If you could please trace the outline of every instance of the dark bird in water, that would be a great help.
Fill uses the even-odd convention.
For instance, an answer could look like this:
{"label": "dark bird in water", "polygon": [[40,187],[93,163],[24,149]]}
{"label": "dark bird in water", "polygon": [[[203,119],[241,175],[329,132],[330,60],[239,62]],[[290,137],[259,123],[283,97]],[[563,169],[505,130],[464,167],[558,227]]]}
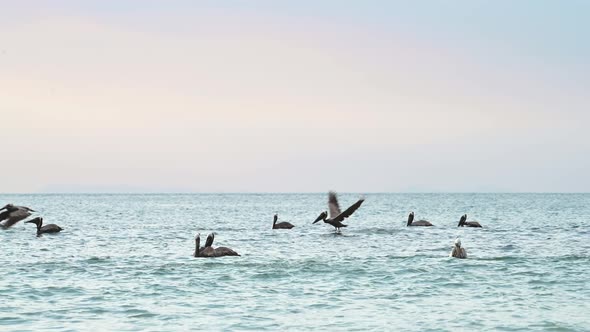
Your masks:
{"label": "dark bird in water", "polygon": [[5,221],[5,222],[0,224],[0,228],[7,229],[9,228],[18,222],[30,216],[32,212],[36,212],[28,207],[20,206],[16,206],[12,204],[8,204],[1,208],[0,209],[1,213],[0,214],[0,222]]}
{"label": "dark bird in water", "polygon": [[37,228],[37,236],[40,236],[41,234],[48,233],[57,233],[63,230],[61,227],[55,224],[48,224],[44,226],[43,225],[43,218],[39,217],[38,217],[25,222],[28,223],[32,223],[36,224]]}
{"label": "dark bird in water", "polygon": [[424,220],[414,221],[414,212],[411,212],[409,215],[407,223],[407,226],[433,226],[433,224],[428,221]]}
{"label": "dark bird in water", "polygon": [[337,198],[336,192],[330,191],[329,196],[328,205],[330,213],[330,217],[328,218],[328,211],[323,211],[313,223],[314,224],[321,220],[335,227],[335,231],[340,231],[340,227],[347,227],[347,225],[343,224],[342,225],[342,221],[347,218],[355,212],[361,205],[364,202],[364,198],[359,199],[359,200],[348,208],[343,212],[341,212]]}
{"label": "dark bird in water", "polygon": [[214,248],[212,246],[214,239],[214,234],[212,233],[208,235],[206,242],[204,247],[200,247],[200,233],[197,233],[195,240],[195,248],[194,257],[207,257],[207,258],[211,257],[232,256],[240,256],[239,254],[231,249],[226,247],[222,247]]}
{"label": "dark bird in water", "polygon": [[466,214],[461,217],[459,222],[458,227],[465,227],[463,226],[472,227],[480,227],[481,229],[482,225],[479,222],[475,221],[466,221],[467,219],[467,214]]}
{"label": "dark bird in water", "polygon": [[463,259],[468,257],[465,249],[461,247],[461,243],[460,239],[457,238],[455,241],[454,246],[450,254],[450,257],[459,258]]}
{"label": "dark bird in water", "polygon": [[281,222],[277,223],[278,219],[278,215],[276,213],[274,216],[273,225],[272,229],[290,229],[296,226],[288,222]]}

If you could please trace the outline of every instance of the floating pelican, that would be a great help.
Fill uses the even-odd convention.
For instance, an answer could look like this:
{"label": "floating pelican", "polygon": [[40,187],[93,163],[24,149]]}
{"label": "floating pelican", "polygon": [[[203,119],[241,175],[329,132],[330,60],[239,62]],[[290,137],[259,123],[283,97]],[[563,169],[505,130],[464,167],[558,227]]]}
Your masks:
{"label": "floating pelican", "polygon": [[208,236],[206,241],[205,246],[200,248],[200,233],[197,233],[195,240],[195,248],[194,257],[206,257],[210,258],[210,257],[233,256],[240,256],[239,254],[231,249],[226,247],[222,247],[214,248],[212,246],[214,239],[214,234],[212,233]]}
{"label": "floating pelican", "polygon": [[276,213],[274,216],[273,225],[272,229],[290,229],[296,226],[288,222],[283,222],[277,223],[278,219],[278,215]]}
{"label": "floating pelican", "polygon": [[450,256],[451,257],[460,258],[462,259],[467,258],[467,254],[465,249],[461,247],[461,242],[459,238],[458,237],[455,241],[453,250],[451,251]]}
{"label": "floating pelican", "polygon": [[407,226],[433,226],[433,224],[428,221],[424,220],[414,221],[414,212],[411,212],[409,215],[407,223]]}
{"label": "floating pelican", "polygon": [[458,227],[465,227],[463,226],[472,227],[480,227],[481,229],[482,225],[479,222],[475,221],[466,221],[467,219],[467,214],[466,214],[461,217],[459,222]]}
{"label": "floating pelican", "polygon": [[48,224],[44,226],[43,225],[43,218],[39,217],[38,217],[25,222],[28,223],[32,223],[36,224],[37,228],[37,236],[40,236],[41,234],[48,233],[57,233],[63,230],[61,227],[55,224]]}
{"label": "floating pelican", "polygon": [[336,231],[340,231],[340,227],[347,227],[347,225],[343,224],[342,225],[342,221],[347,218],[355,212],[361,205],[364,201],[364,197],[360,199],[343,212],[341,212],[337,198],[336,193],[330,190],[328,205],[330,213],[330,217],[328,219],[328,212],[326,211],[321,213],[318,217],[313,223],[314,224],[321,220],[335,227]]}
{"label": "floating pelican", "polygon": [[7,229],[9,228],[18,222],[30,216],[32,212],[36,212],[28,207],[20,206],[16,206],[12,204],[8,204],[1,208],[0,207],[0,211],[7,210],[0,213],[0,222],[7,220],[2,224],[0,224],[0,228]]}

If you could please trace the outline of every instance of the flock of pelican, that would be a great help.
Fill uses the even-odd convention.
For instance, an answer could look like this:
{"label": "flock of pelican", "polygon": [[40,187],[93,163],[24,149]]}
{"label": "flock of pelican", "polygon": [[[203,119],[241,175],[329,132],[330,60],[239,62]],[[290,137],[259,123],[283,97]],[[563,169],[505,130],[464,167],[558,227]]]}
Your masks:
{"label": "flock of pelican", "polygon": [[[311,224],[315,224],[320,221],[333,226],[336,232],[340,232],[342,227],[347,227],[348,225],[341,223],[347,218],[351,216],[364,202],[364,198],[361,198],[345,210],[341,212],[336,193],[331,190],[328,195],[328,210],[321,213]],[[195,237],[195,246],[194,257],[209,257],[232,256],[241,256],[231,249],[224,247],[212,248],[214,236],[213,232],[208,236],[204,246],[200,248],[200,232]],[[457,237],[453,248],[449,256],[457,258],[466,258],[467,254],[465,248],[461,247],[461,241]],[[276,213],[273,218],[272,229],[291,229],[296,226],[288,222],[278,222],[278,216]],[[414,221],[414,212],[411,212],[408,217],[407,226],[434,226],[431,222],[424,220]],[[467,221],[467,216],[465,213],[460,219],[458,227],[483,227],[476,221]]]}
{"label": "flock of pelican", "polygon": [[[336,193],[331,190],[328,195],[328,210],[321,213],[311,224],[315,224],[320,221],[333,226],[336,232],[340,232],[343,227],[349,226],[342,223],[345,219],[351,216],[364,202],[364,198],[361,198],[345,210],[341,212]],[[235,251],[226,247],[220,247],[214,248],[213,245],[215,234],[212,233],[207,236],[204,246],[200,247],[200,232],[195,236],[195,248],[193,256],[207,258],[227,256],[241,256]],[[34,210],[24,206],[17,206],[12,204],[8,204],[0,209],[0,228],[5,229],[9,228],[18,222],[29,217]],[[43,217],[37,217],[25,222],[37,225],[37,236],[47,233],[57,233],[63,230],[60,226],[53,224],[43,225]],[[449,256],[457,258],[466,258],[467,254],[465,248],[461,247],[461,241],[457,238],[454,243],[453,248]],[[423,226],[428,227],[434,225],[426,220],[414,220],[414,212],[410,212],[408,217],[407,226]],[[278,216],[276,213],[273,220],[272,229],[291,229],[296,226],[288,222],[278,222]],[[458,227],[482,227],[480,223],[476,221],[467,221],[467,216],[465,213],[459,220]]]}

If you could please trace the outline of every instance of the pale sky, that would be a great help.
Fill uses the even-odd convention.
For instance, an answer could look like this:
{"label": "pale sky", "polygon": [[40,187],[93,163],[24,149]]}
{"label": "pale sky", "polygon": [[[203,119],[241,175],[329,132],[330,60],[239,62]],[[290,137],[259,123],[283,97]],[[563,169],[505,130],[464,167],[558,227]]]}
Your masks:
{"label": "pale sky", "polygon": [[322,192],[330,190],[357,192],[590,192],[590,1],[434,1],[244,1],[25,1],[0,1],[0,193],[67,192]]}

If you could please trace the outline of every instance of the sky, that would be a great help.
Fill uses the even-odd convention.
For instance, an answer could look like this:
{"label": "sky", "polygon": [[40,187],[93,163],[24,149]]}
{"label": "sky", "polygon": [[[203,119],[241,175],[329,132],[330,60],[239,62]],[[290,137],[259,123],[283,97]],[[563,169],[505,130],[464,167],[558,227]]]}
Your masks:
{"label": "sky", "polygon": [[348,1],[344,0],[250,1],[152,1],[148,0],[28,1],[0,1],[0,193],[93,192],[365,192],[590,192],[590,1],[499,0],[427,1]]}

